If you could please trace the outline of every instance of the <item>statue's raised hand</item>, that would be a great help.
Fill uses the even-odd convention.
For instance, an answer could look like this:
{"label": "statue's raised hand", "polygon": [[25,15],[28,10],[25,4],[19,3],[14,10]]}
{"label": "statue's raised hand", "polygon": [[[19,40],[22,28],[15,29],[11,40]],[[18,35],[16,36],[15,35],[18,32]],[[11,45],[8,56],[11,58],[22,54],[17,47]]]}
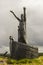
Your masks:
{"label": "statue's raised hand", "polygon": [[18,18],[13,11],[10,10],[10,12],[14,15],[17,20],[21,21],[22,20]]}

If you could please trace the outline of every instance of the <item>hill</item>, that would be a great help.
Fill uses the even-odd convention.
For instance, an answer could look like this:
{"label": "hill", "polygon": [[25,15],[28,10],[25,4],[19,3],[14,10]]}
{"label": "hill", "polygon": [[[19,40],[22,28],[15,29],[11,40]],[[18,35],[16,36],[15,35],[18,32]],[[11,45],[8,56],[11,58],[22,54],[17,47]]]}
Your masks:
{"label": "hill", "polygon": [[43,56],[40,56],[40,57],[33,59],[28,59],[24,58],[26,59],[16,60],[6,57],[0,57],[0,65],[43,65]]}

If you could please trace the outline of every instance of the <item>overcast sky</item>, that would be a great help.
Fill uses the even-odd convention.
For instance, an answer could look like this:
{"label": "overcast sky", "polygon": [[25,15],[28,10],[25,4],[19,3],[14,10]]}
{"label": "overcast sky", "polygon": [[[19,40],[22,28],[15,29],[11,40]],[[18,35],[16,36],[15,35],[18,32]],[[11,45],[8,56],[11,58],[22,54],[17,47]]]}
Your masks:
{"label": "overcast sky", "polygon": [[[18,17],[20,18],[21,13],[23,13],[23,8],[25,5],[26,9],[26,13],[27,21],[26,22],[27,26],[26,24],[27,29],[26,33],[28,34],[26,35],[27,37],[28,44],[36,45],[43,46],[43,0],[0,0],[0,49],[4,48],[5,49],[6,47],[6,50],[9,45],[9,37],[10,35],[14,37],[14,41],[15,39],[17,42],[18,35],[17,31],[19,22],[15,19],[15,18],[10,12],[10,10],[13,10]],[[40,47],[40,49],[41,49],[41,48]],[[43,50],[42,49],[42,51],[43,51]],[[1,52],[1,51],[0,50],[0,52]],[[3,52],[3,51],[2,50],[2,52]]]}

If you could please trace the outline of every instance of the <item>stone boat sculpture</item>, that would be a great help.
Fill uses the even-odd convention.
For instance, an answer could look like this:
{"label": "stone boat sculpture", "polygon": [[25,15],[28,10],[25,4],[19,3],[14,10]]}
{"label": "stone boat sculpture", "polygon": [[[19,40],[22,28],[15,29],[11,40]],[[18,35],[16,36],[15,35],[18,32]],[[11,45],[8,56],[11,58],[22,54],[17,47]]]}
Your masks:
{"label": "stone boat sculpture", "polygon": [[24,6],[23,10],[24,12],[25,13],[21,14],[21,18],[18,18],[13,11],[10,11],[19,22],[18,31],[18,41],[15,41],[12,36],[9,37],[10,41],[10,56],[15,59],[19,59],[28,58],[34,58],[38,57],[38,48],[35,47],[28,44],[27,45],[26,38],[26,8]]}

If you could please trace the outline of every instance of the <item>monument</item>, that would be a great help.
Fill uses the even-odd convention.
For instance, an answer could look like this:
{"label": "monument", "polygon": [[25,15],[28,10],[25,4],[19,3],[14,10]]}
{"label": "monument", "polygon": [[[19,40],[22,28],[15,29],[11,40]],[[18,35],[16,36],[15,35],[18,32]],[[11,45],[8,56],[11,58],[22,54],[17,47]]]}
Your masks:
{"label": "monument", "polygon": [[[10,38],[10,54],[12,58],[16,59],[29,58],[33,58],[38,57],[38,48],[28,45],[26,41],[26,8],[24,6],[23,10],[24,12],[25,13],[21,14],[21,19],[15,15],[16,14],[12,11],[10,11],[19,22],[18,31],[18,41],[15,41],[12,36],[8,37]],[[29,42],[29,44],[30,44],[30,43]]]}
{"label": "monument", "polygon": [[18,18],[13,11],[10,11],[19,22],[18,31],[18,42],[21,42],[26,44],[26,13],[25,12],[26,8],[24,6],[23,10],[24,8],[24,14],[21,14],[21,19]]}

